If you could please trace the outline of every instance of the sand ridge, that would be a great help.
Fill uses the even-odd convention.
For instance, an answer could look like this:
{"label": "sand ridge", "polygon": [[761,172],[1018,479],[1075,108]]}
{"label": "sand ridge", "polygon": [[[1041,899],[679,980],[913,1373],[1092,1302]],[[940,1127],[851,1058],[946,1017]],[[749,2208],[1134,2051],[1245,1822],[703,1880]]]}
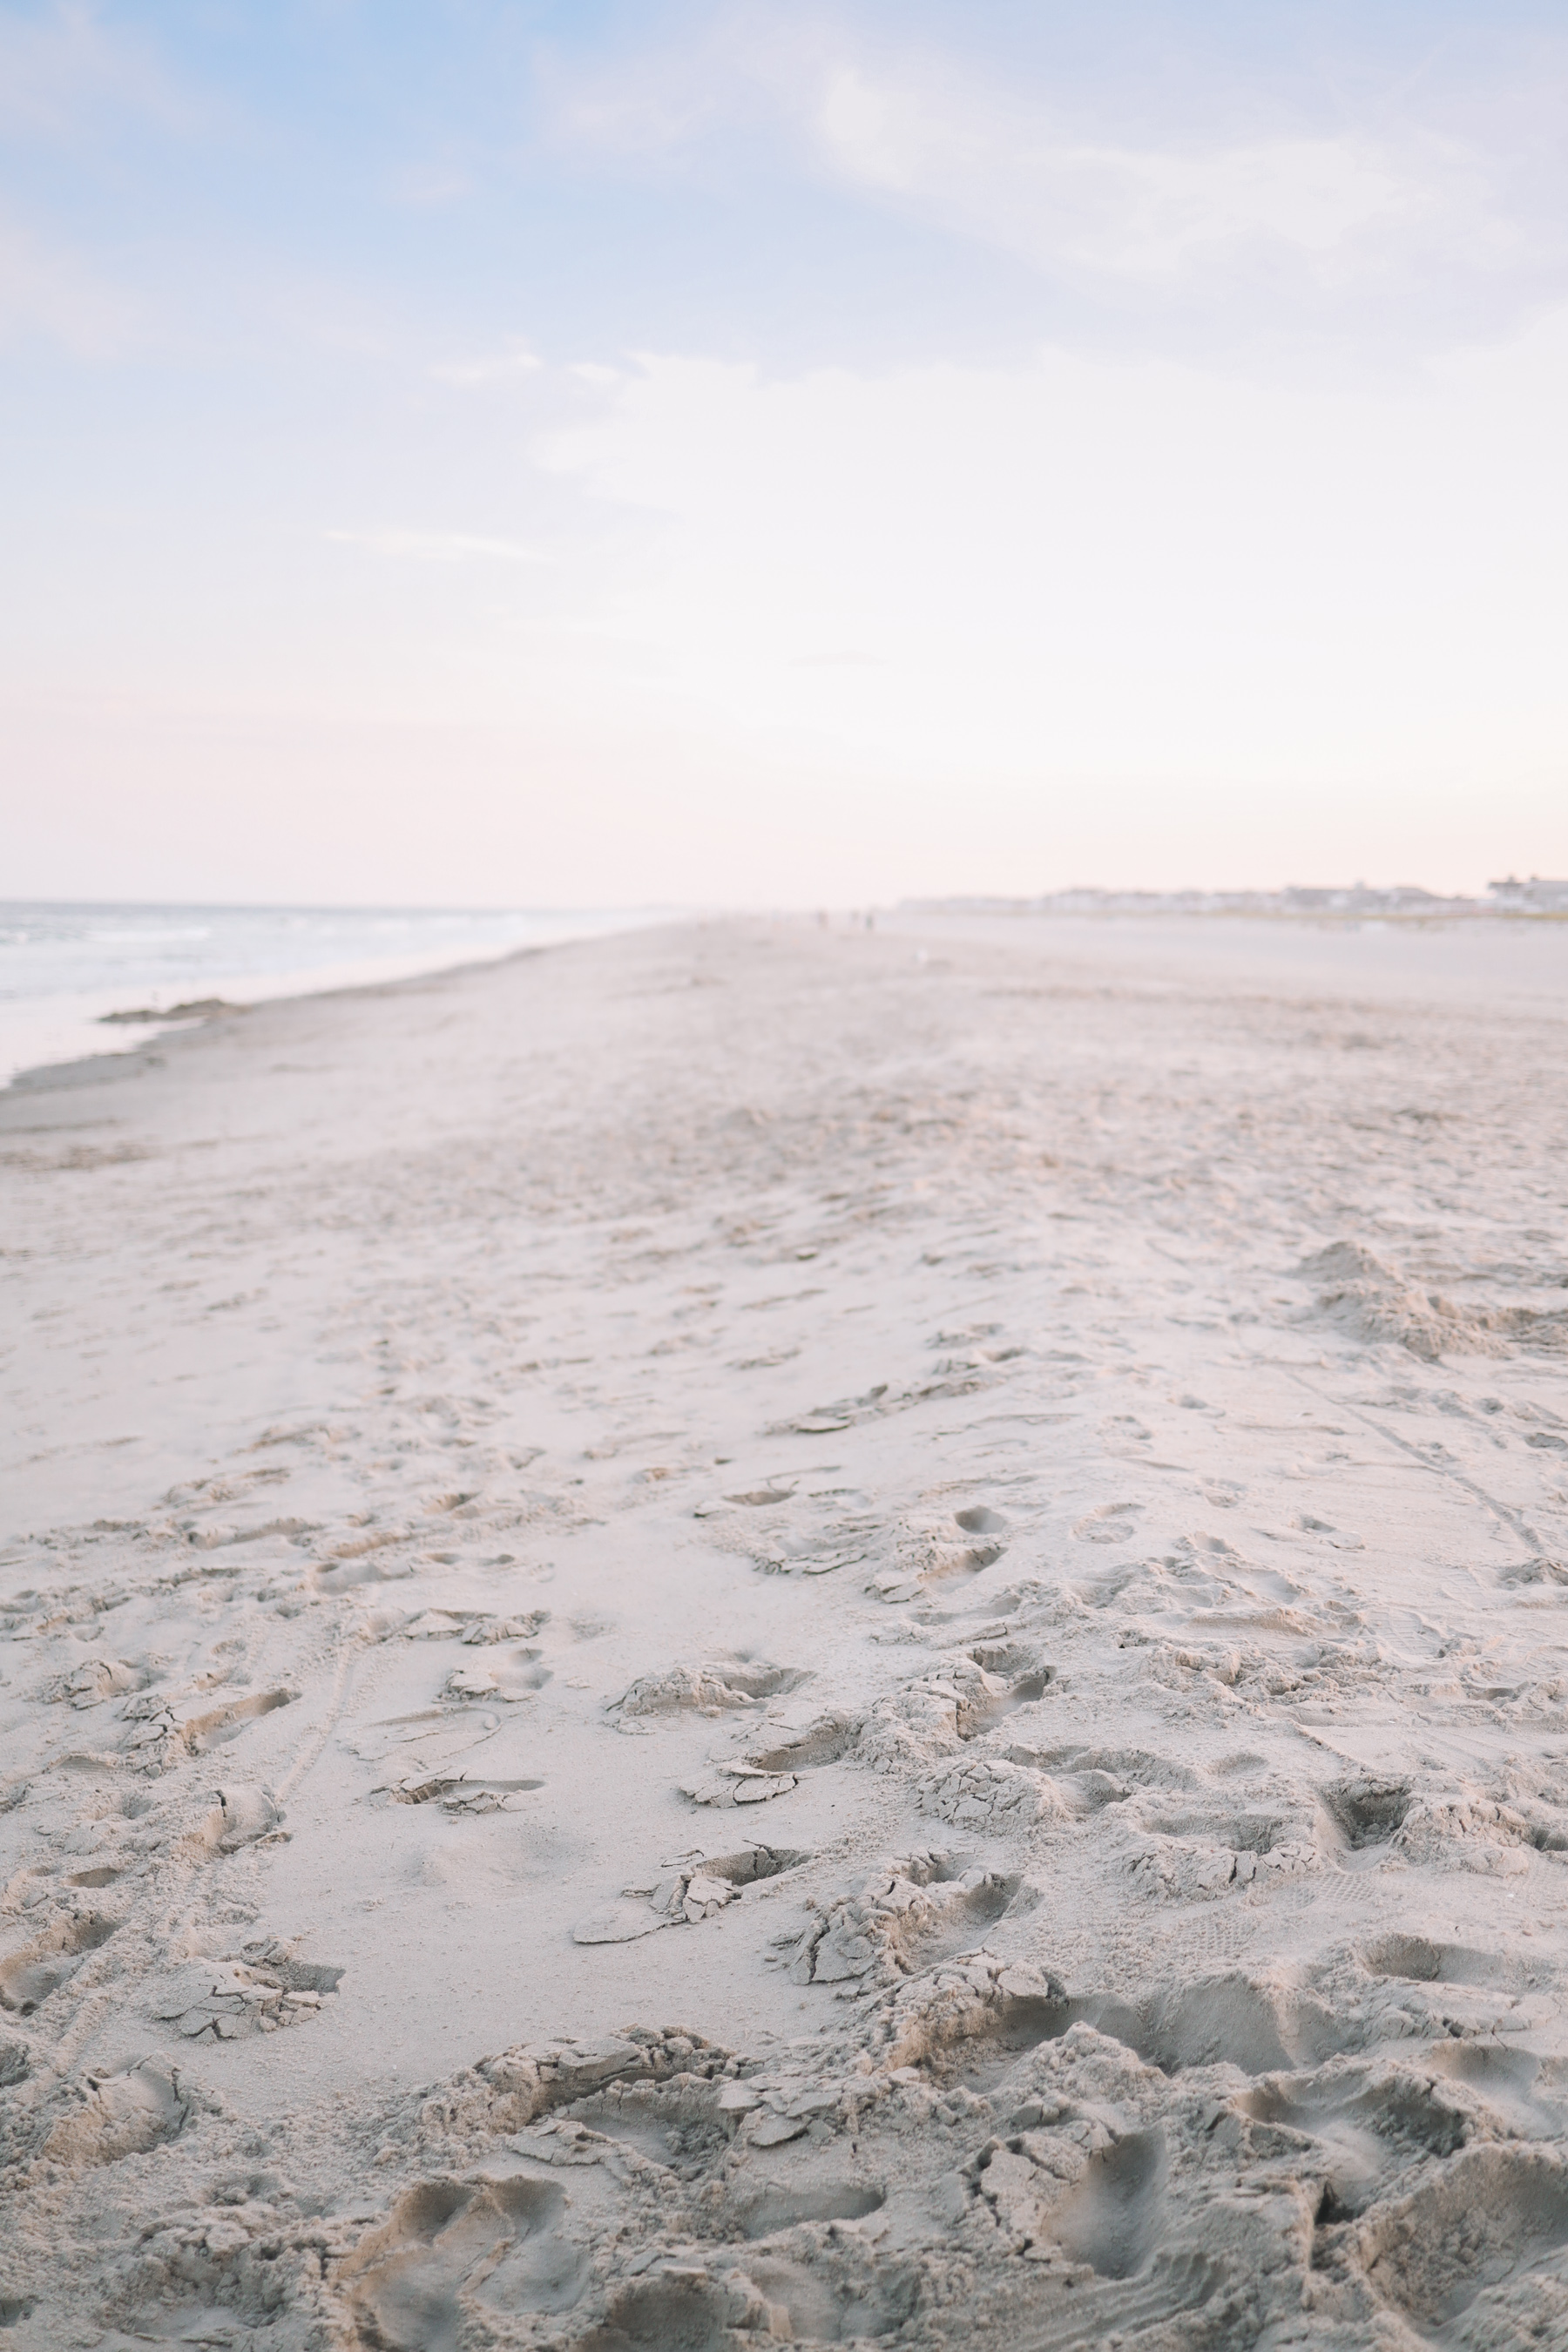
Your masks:
{"label": "sand ridge", "polygon": [[1538,2346],[1568,2332],[1568,1639],[1564,1018],[1551,992],[1365,983],[1356,963],[1187,954],[1179,926],[1148,948],[930,922],[900,932],[737,921],[581,944],[447,978],[261,1009],[115,1062],[43,1076],[0,1099],[10,1440],[0,1611],[0,2122],[11,2342],[276,2347],[826,2343],[1191,2346]]}

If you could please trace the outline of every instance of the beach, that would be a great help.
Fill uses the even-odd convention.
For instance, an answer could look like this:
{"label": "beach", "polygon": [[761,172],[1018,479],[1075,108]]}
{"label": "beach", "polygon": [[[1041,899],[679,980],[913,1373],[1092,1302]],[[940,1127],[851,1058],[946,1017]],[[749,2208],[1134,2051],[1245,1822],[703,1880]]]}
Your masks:
{"label": "beach", "polygon": [[571,942],[464,971],[254,1006],[0,1093],[5,1421],[0,1640],[0,2319],[17,2351],[184,2343],[286,2351],[885,2342],[892,2346],[1537,2347],[1568,2340],[1568,926],[1016,921],[925,914],[876,924],[737,918]]}

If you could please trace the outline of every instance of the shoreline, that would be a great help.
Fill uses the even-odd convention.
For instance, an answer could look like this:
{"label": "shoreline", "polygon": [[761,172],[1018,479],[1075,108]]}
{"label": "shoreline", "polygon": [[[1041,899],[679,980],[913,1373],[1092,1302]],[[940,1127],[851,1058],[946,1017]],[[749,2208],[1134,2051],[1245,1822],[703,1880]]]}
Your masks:
{"label": "shoreline", "polygon": [[[599,918],[592,929],[564,929],[493,948],[437,948],[418,955],[396,955],[273,973],[217,973],[163,987],[168,995],[176,995],[176,988],[201,988],[195,1003],[147,1008],[145,1019],[110,1000],[136,993],[136,981],[68,1000],[68,1012],[49,1014],[49,1027],[62,1033],[112,1028],[124,1031],[124,1042],[52,1061],[0,1062],[0,1095],[26,1077],[129,1054],[187,1029],[195,1018],[220,1018],[226,1013],[249,1013],[260,1004],[290,1004],[302,997],[336,997],[366,988],[393,988],[403,981],[437,979],[447,971],[468,971],[587,939],[614,939],[624,931],[643,931],[689,917],[628,911],[625,918]],[[37,996],[30,1002],[30,1017],[42,1028],[37,1010],[58,1001]]]}
{"label": "shoreline", "polygon": [[[111,984],[8,996],[0,1002],[0,1093],[27,1073],[133,1050],[184,1025],[179,1005],[221,999],[226,1010],[249,1011],[255,1004],[380,985],[501,960],[529,948],[605,936],[684,919],[679,910],[615,909],[611,910],[524,910],[512,919],[535,924],[536,934],[489,944],[471,940],[380,955],[363,953],[274,968],[262,961],[241,969],[217,961],[159,980],[134,971]],[[44,916],[98,912],[106,917],[153,914],[199,916],[404,917],[447,918],[447,910],[363,910],[221,908],[85,908],[62,902],[8,902],[10,912]],[[104,1044],[95,1051],[56,1051],[60,1045],[90,1046],[94,1032],[107,1026],[125,1031],[124,1044]],[[45,1040],[49,1047],[41,1058],[17,1059],[18,1055],[35,1055]]]}
{"label": "shoreline", "polygon": [[[1552,958],[1331,940],[1285,957],[1232,933],[1221,953],[1161,929],[994,935],[983,919],[879,916],[872,933],[795,918],[671,923],[375,986],[276,1001],[0,1093],[7,1318],[0,1799],[0,2175],[13,2200],[17,2352],[83,2340],[407,2344],[460,2310],[477,2345],[889,2338],[934,2351],[960,2325],[1023,2345],[1198,2341],[1229,2305],[1258,2328],[1313,2322],[1332,2348],[1411,2342],[1461,2294],[1488,2342],[1568,2314],[1554,2215],[1567,2210],[1568,1559],[1565,992]],[[1496,2277],[1442,2217],[1482,2210],[1511,2266]]]}

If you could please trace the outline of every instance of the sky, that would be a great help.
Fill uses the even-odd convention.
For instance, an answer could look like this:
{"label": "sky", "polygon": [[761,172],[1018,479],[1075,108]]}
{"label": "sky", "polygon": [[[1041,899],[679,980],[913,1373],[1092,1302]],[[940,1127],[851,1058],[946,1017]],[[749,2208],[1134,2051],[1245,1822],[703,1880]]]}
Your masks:
{"label": "sky", "polygon": [[1568,20],[1559,0],[162,0],[161,5],[0,4],[0,896],[317,903],[851,905],[945,893],[1371,881],[1471,890],[1505,871],[1568,874]]}

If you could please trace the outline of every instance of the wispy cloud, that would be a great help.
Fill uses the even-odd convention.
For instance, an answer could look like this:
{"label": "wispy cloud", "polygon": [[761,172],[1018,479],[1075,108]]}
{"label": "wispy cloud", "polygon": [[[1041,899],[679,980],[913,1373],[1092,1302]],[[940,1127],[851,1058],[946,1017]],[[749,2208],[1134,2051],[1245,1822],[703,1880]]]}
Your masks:
{"label": "wispy cloud", "polygon": [[543,363],[520,341],[510,341],[500,352],[442,362],[432,366],[428,372],[435,380],[458,388],[479,388],[517,381],[540,372]]}
{"label": "wispy cloud", "polygon": [[907,202],[942,223],[984,238],[1043,267],[1164,282],[1188,274],[1225,249],[1263,241],[1291,251],[1321,277],[1342,275],[1357,265],[1383,267],[1389,240],[1455,210],[1455,194],[1477,194],[1465,156],[1427,142],[1402,153],[1365,137],[1278,138],[1194,153],[1074,141],[1049,115],[976,94],[876,79],[847,64],[829,72],[814,121],[823,155],[843,177]]}
{"label": "wispy cloud", "polygon": [[49,140],[73,139],[106,109],[151,117],[166,129],[194,127],[205,110],[190,90],[177,82],[147,43],[104,23],[98,10],[74,0],[27,16],[12,10],[0,16],[0,125],[14,133]]}
{"label": "wispy cloud", "polygon": [[331,542],[357,547],[380,557],[440,564],[489,562],[542,565],[552,561],[550,555],[520,542],[485,536],[446,531],[421,531],[394,529],[368,531],[331,530],[324,534]]}
{"label": "wispy cloud", "polygon": [[934,230],[1005,252],[1082,303],[1168,320],[1177,310],[1229,335],[1346,329],[1420,342],[1509,329],[1542,300],[1568,293],[1568,95],[1561,44],[1524,58],[1503,40],[1468,80],[1459,61],[1403,79],[1374,71],[1323,73],[1310,89],[1228,86],[1223,107],[1163,105],[1119,66],[1071,80],[1037,65],[1008,82],[984,40],[938,47],[870,37],[848,17],[791,16],[756,5],[716,11],[679,41],[616,65],[558,92],[561,135],[658,168],[709,170],[719,154],[771,148],[829,184]]}

